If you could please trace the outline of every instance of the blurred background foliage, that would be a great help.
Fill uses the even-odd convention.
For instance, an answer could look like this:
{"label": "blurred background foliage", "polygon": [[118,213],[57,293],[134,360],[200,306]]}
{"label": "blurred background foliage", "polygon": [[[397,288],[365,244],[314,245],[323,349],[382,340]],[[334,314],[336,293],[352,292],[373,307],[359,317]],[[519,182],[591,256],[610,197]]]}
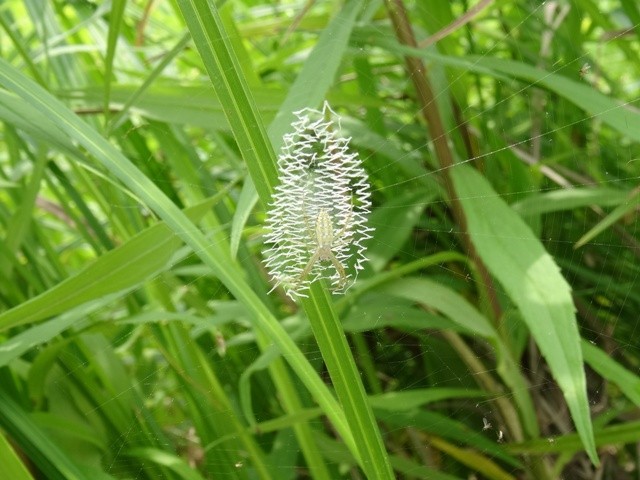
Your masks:
{"label": "blurred background foliage", "polygon": [[[0,9],[0,478],[208,478],[623,479],[640,477],[639,223],[640,131],[640,8],[635,0],[479,1],[277,1],[117,0],[107,1],[7,0]],[[315,284],[309,299],[296,304],[272,286],[262,264],[265,209],[278,182],[275,158],[297,109],[320,107],[326,98],[341,117],[342,133],[361,156],[373,187],[368,266],[345,295],[334,295],[324,284]]]}

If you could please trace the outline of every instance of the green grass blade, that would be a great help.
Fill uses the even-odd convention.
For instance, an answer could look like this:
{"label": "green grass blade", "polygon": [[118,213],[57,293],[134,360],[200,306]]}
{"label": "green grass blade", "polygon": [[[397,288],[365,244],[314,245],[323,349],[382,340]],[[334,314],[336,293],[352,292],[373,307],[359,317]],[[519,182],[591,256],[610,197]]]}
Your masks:
{"label": "green grass blade", "polygon": [[76,465],[27,414],[22,408],[0,388],[0,424],[17,442],[29,458],[46,474],[48,479],[57,480],[84,480],[85,476]]}
{"label": "green grass blade", "polygon": [[604,378],[616,384],[620,389],[634,404],[640,408],[640,378],[619,364],[606,353],[586,340],[582,340],[582,350],[585,360],[590,366]]}
{"label": "green grass blade", "polygon": [[[166,268],[177,248],[183,245],[181,241],[163,222],[151,227],[132,238],[124,244],[106,253],[85,269],[76,275],[64,280],[45,292],[7,311],[0,314],[0,332],[15,326],[32,323],[59,314],[84,303],[121,291],[134,287]],[[199,205],[192,207],[186,214],[195,221],[208,212],[214,202],[215,197]]]}
{"label": "green grass blade", "polygon": [[359,0],[347,1],[345,6],[322,32],[315,46],[290,89],[268,131],[273,147],[277,153],[280,149],[283,135],[287,133],[296,116],[292,113],[306,107],[315,108],[320,106],[333,82],[348,45],[348,41],[356,20],[357,14],[361,10],[363,1]]}
{"label": "green grass blade", "polygon": [[604,231],[613,225],[626,215],[633,214],[636,212],[638,205],[640,205],[640,192],[636,192],[632,197],[628,197],[624,203],[620,205],[607,215],[579,239],[575,245],[575,249],[583,246]]}
{"label": "green grass blade", "polygon": [[236,206],[236,211],[233,218],[230,241],[231,256],[235,259],[238,251],[242,234],[242,231],[258,199],[253,183],[249,177],[245,182]]}
{"label": "green grass blade", "polygon": [[110,99],[113,71],[113,62],[115,57],[119,35],[124,21],[124,13],[127,0],[113,0],[109,14],[109,29],[107,39],[107,48],[105,60],[104,91],[104,99],[103,104],[104,114],[108,117],[109,113]]}
{"label": "green grass blade", "polygon": [[332,306],[327,289],[322,283],[316,282],[311,285],[310,296],[301,302],[307,314],[315,337],[324,359],[355,439],[362,459],[362,467],[370,478],[394,478],[391,468],[373,412],[368,402],[362,381],[341,324]]}
{"label": "green grass blade", "polygon": [[[191,39],[189,34],[185,33],[168,54],[166,54],[162,60],[145,80],[141,86],[131,94],[129,98],[124,103],[120,111],[112,117],[110,130],[115,130],[124,122],[131,108],[137,101],[145,93],[164,70],[187,45]],[[111,101],[111,86],[109,83],[108,97]]]}
{"label": "green grass blade", "polygon": [[434,195],[427,195],[423,192],[410,191],[394,198],[372,213],[370,223],[375,228],[368,255],[370,268],[375,272],[381,271],[387,264],[401,249],[412,233],[421,216],[426,204],[433,199]]}
{"label": "green grass blade", "polygon": [[18,456],[4,436],[5,435],[0,435],[0,478],[16,480],[33,480],[32,476],[24,465],[20,460]]}
{"label": "green grass blade", "polygon": [[[272,149],[261,126],[254,103],[218,14],[207,5],[198,2],[183,0],[180,4],[183,14],[222,104],[263,205],[267,205],[276,184],[275,159]],[[368,404],[362,383],[341,327],[325,291],[320,284],[312,286],[310,298],[302,303],[309,318],[315,335],[330,373],[334,386],[344,408],[364,470],[372,478],[394,478],[374,416]],[[355,7],[352,3],[347,11],[351,19],[355,18]]]}
{"label": "green grass blade", "polygon": [[185,480],[204,480],[198,471],[190,467],[183,458],[162,450],[150,448],[136,448],[131,450],[123,452],[123,455],[133,457],[148,462],[156,463],[173,471],[178,477]]}
{"label": "green grass blade", "polygon": [[[61,315],[39,325],[34,326],[12,337],[0,344],[0,367],[7,365],[13,360],[26,352],[30,349],[48,342],[67,329],[78,325],[96,310],[102,308],[106,305],[112,304],[117,299],[117,295],[106,295],[94,302],[88,302],[78,307],[68,310]],[[42,306],[42,311],[46,311],[46,307]],[[19,311],[20,305],[15,310]]]}
{"label": "green grass blade", "polygon": [[636,141],[640,141],[640,114],[617,100],[610,98],[591,87],[580,82],[578,78],[573,80],[557,73],[553,73],[521,62],[486,56],[481,57],[469,56],[463,58],[451,57],[435,54],[428,50],[399,45],[396,41],[384,37],[371,34],[363,35],[367,42],[383,47],[396,54],[413,56],[463,70],[488,75],[497,79],[516,78],[534,86],[546,88],[560,95],[584,110],[594,118],[601,120],[622,134]]}
{"label": "green grass blade", "polygon": [[[162,78],[162,82],[153,83],[149,85],[114,84],[111,89],[111,106],[124,109],[128,108],[131,112],[147,118],[178,125],[198,126],[210,130],[213,126],[217,130],[228,131],[230,126],[224,113],[222,105],[210,85],[193,84]],[[80,109],[93,110],[102,109],[103,90],[95,86],[61,90],[58,97],[74,101]],[[274,116],[284,95],[280,89],[255,88],[254,96],[262,117],[268,119]]]}
{"label": "green grass blade", "polygon": [[242,155],[246,163],[259,195],[261,199],[269,199],[277,180],[277,174],[274,154],[259,115],[232,49],[229,38],[225,35],[222,20],[215,10],[211,8],[207,2],[179,0],[180,7],[194,42],[206,68]]}
{"label": "green grass blade", "polygon": [[0,93],[0,118],[9,124],[34,136],[36,139],[45,141],[48,145],[55,147],[63,151],[74,151],[74,147],[66,136],[51,120],[42,117],[40,112],[32,107],[22,99],[3,90]]}
{"label": "green grass blade", "polygon": [[629,200],[629,192],[606,188],[572,188],[531,195],[511,205],[514,210],[521,215],[525,216],[530,215],[536,215],[564,210],[572,210],[587,207],[592,205],[603,206],[618,206]]}
{"label": "green grass blade", "polygon": [[[604,469],[591,463],[576,417],[591,417],[595,445],[611,478],[638,475],[640,464],[629,461],[640,438],[640,423],[629,420],[640,407],[638,316],[640,297],[638,165],[640,157],[638,98],[640,6],[637,0],[551,2],[386,2],[408,10],[390,24],[380,3],[361,0],[271,2],[210,0],[73,2],[0,1],[0,463],[0,480],[26,477],[111,479],[235,478],[239,480],[369,478],[391,477],[385,457],[397,477],[416,479],[510,478],[548,480],[596,475]],[[295,111],[321,105],[327,99],[340,117],[339,133],[361,157],[372,187],[366,262],[355,283],[342,294],[317,284],[302,303],[271,287],[263,263],[263,220],[279,176],[276,158]],[[590,412],[584,406],[581,378],[557,385],[559,347],[569,352],[565,378],[585,371]],[[473,173],[459,172],[467,189],[458,196],[448,176],[472,165]],[[572,381],[580,413],[569,409],[562,393]],[[560,282],[553,261],[560,267],[577,310],[573,321],[567,285]],[[532,318],[547,329],[549,337],[531,333]],[[519,216],[530,228],[529,236],[512,227]],[[422,121],[435,102],[442,118]],[[447,149],[456,161],[442,171]],[[539,315],[526,300],[552,312]],[[433,94],[417,79],[427,75]],[[583,358],[570,357],[578,344]]]}
{"label": "green grass blade", "polygon": [[427,433],[433,434],[450,442],[471,447],[500,459],[514,466],[518,466],[520,462],[504,451],[504,447],[496,442],[494,438],[488,438],[486,434],[482,432],[481,428],[474,430],[454,418],[450,418],[446,415],[432,411],[419,409],[389,411],[376,408],[376,415],[390,425],[398,428],[411,426],[423,429]]}
{"label": "green grass blade", "polygon": [[605,95],[593,88],[579,81],[579,77],[573,80],[557,73],[551,73],[520,62],[498,58],[483,57],[479,58],[471,58],[475,65],[488,68],[500,73],[512,76],[521,80],[525,81],[534,86],[544,87],[572,102],[589,114],[593,118],[605,123],[622,134],[636,141],[640,141],[640,114],[635,110],[627,107],[620,102]]}
{"label": "green grass blade", "polygon": [[[538,430],[533,405],[527,389],[527,385],[520,372],[510,350],[486,317],[476,310],[464,297],[447,287],[427,279],[405,278],[388,286],[382,291],[411,300],[429,309],[435,309],[445,315],[462,328],[464,333],[479,335],[491,342],[496,351],[498,371],[505,382],[512,390],[515,401],[520,408],[519,415],[526,430],[531,435],[538,435]],[[509,402],[499,397],[496,401],[504,417],[510,420],[509,425],[516,437],[522,435],[518,420]],[[483,374],[479,373],[475,376],[486,388],[493,383],[488,381]]]}
{"label": "green grass blade", "polygon": [[495,339],[497,334],[491,323],[461,296],[449,288],[436,282],[424,279],[404,279],[399,282],[395,282],[384,288],[385,292],[409,299],[438,310],[467,330],[488,339]]}
{"label": "green grass blade", "polygon": [[[46,165],[46,157],[41,153],[34,161],[33,173],[21,199],[20,205],[11,218],[7,227],[7,233],[4,240],[7,250],[14,252],[18,251],[21,245],[24,240],[32,221],[32,212],[34,208],[37,196],[40,189]],[[12,262],[7,259],[0,257],[0,277],[9,279],[12,266]]]}
{"label": "green grass blade", "polygon": [[[551,442],[549,438],[544,438],[532,440],[515,445],[509,445],[508,450],[512,453],[516,454],[521,453],[537,455],[541,455],[549,453],[566,453],[571,455],[575,453],[583,450],[583,444],[580,438],[577,434],[568,434],[552,438]],[[600,447],[611,445],[619,445],[629,443],[635,443],[640,441],[640,421],[627,421],[627,422],[613,425],[603,428],[597,430],[596,445]]]}

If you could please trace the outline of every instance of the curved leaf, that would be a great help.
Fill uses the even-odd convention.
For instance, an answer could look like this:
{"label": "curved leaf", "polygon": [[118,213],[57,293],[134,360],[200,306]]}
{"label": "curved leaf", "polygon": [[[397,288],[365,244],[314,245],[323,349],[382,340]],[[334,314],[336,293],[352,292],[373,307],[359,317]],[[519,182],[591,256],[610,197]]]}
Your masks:
{"label": "curved leaf", "polygon": [[585,448],[593,463],[598,463],[586,390],[586,381],[579,335],[570,288],[555,262],[522,219],[504,202],[485,179],[473,169],[463,165],[459,165],[450,172],[459,199],[467,219],[468,233],[483,261],[516,305],[547,362],[555,379],[562,390]]}

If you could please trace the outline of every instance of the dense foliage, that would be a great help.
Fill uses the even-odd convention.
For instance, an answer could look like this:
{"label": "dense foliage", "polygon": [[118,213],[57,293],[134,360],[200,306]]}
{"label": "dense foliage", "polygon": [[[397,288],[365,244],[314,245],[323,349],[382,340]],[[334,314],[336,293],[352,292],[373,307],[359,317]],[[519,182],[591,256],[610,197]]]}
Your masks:
{"label": "dense foliage", "polygon": [[[348,478],[465,479],[637,478],[639,473],[640,353],[640,230],[638,221],[640,164],[640,8],[635,0],[482,1],[227,1],[25,0],[0,3],[0,478],[327,479]],[[362,161],[372,192],[354,201],[353,182],[335,178],[341,207],[332,212],[331,167],[324,171],[322,203],[297,205],[277,204],[286,224],[276,241],[294,231],[299,261],[286,268],[305,283],[305,296],[290,298],[265,267],[265,220],[282,176],[276,160],[300,109],[321,109],[326,100],[341,118],[337,134]],[[348,269],[348,244],[359,237],[367,259],[356,279]],[[352,209],[371,200],[371,216],[354,221]]]}

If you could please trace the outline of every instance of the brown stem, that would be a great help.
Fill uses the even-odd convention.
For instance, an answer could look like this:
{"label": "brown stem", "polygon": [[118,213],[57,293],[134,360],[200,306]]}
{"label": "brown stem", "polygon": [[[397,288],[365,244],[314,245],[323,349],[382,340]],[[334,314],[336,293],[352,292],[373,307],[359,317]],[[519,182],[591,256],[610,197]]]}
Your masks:
{"label": "brown stem", "polygon": [[[408,74],[413,82],[417,95],[421,113],[425,119],[430,136],[433,142],[445,186],[450,202],[454,218],[462,233],[462,240],[468,254],[475,264],[481,278],[480,287],[484,289],[484,293],[489,302],[493,317],[497,321],[501,316],[501,308],[494,292],[493,281],[486,267],[478,254],[467,233],[467,221],[458,199],[448,171],[455,164],[453,156],[448,144],[447,137],[431,85],[426,74],[426,69],[422,61],[416,57],[406,56],[405,61]],[[386,0],[386,5],[400,43],[413,47],[418,47],[402,0]]]}

